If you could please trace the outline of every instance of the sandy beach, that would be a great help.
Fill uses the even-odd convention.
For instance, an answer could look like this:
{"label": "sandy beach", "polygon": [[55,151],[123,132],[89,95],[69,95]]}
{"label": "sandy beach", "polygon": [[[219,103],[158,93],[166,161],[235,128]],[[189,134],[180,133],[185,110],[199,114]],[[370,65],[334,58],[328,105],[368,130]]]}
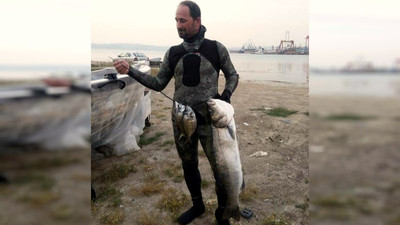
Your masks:
{"label": "sandy beach", "polygon": [[79,148],[52,152],[40,150],[40,148],[30,145],[31,146],[9,148],[9,153],[4,153],[0,154],[0,172],[8,178],[9,184],[0,183],[0,225],[12,224],[17,225],[29,224],[36,225],[84,225],[89,224],[90,216],[90,199],[89,194],[90,176],[90,148]]}
{"label": "sandy beach", "polygon": [[400,191],[399,168],[400,153],[399,149],[400,143],[399,139],[400,133],[399,129],[400,121],[399,113],[400,102],[398,97],[376,97],[370,96],[366,97],[346,96],[310,96],[310,158],[309,162],[310,168],[310,224],[332,225],[337,224],[372,225],[380,224],[384,225],[399,224],[400,220]]}
{"label": "sandy beach", "polygon": [[[232,97],[232,104],[235,109],[235,118],[239,140],[239,148],[247,189],[240,195],[240,207],[254,210],[254,216],[250,219],[241,218],[240,223],[231,220],[231,224],[267,224],[280,221],[284,224],[308,224],[308,207],[309,203],[308,184],[308,149],[309,127],[308,104],[308,84],[241,81]],[[114,156],[100,160],[92,161],[92,180],[99,198],[91,205],[92,214],[91,225],[107,224],[178,224],[174,221],[179,215],[191,206],[190,196],[184,181],[179,157],[174,146],[170,113],[172,102],[159,93],[152,91],[151,127],[146,127],[140,141],[141,150],[122,156]],[[191,223],[195,225],[206,224],[215,224],[214,211],[217,207],[213,176],[208,162],[200,146],[199,155],[203,196],[206,206],[206,213]],[[281,107],[297,112],[285,118],[267,115],[268,111],[277,107]],[[168,96],[172,96],[174,85],[172,80],[164,91]],[[249,156],[259,151],[267,152],[267,156],[259,157]],[[221,93],[223,89],[224,79],[222,75],[219,84]]]}

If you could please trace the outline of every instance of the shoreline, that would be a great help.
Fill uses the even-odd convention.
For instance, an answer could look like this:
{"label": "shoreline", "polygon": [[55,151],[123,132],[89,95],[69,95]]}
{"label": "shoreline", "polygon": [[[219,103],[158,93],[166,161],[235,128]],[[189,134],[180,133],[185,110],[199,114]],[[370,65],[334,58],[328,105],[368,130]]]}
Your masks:
{"label": "shoreline", "polygon": [[[309,87],[309,83],[307,81],[306,83],[302,82],[303,83],[295,82],[280,81],[270,80],[260,80],[248,79],[250,80],[245,79],[241,79],[240,74],[239,77],[239,82],[248,83],[259,83],[268,84],[285,85],[290,85],[299,86],[303,86],[308,88]],[[219,75],[223,77],[223,74],[221,74]]]}

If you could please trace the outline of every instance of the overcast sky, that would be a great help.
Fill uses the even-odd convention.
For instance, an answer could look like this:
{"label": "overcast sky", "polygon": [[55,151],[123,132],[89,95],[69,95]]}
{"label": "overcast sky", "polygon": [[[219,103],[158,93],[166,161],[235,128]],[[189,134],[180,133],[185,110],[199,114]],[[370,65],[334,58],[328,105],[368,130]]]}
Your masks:
{"label": "overcast sky", "polygon": [[0,58],[0,64],[36,65],[41,64],[49,65],[50,64],[87,65],[90,61],[90,1],[86,0],[37,0],[33,1],[29,0],[2,0],[0,10],[0,25],[1,29],[0,46],[1,51]]}
{"label": "overcast sky", "polygon": [[[296,44],[304,46],[306,37],[308,33],[308,0],[249,0],[243,1],[221,0],[194,0],[201,7],[202,19],[202,24],[207,27],[206,38],[218,40],[229,48],[234,47],[240,47],[250,39],[257,45],[266,47],[272,45],[277,46],[285,37],[286,31],[290,32],[290,39],[294,40]],[[154,0],[150,1],[126,0],[95,0],[91,6],[92,16],[92,43],[136,43],[167,46],[178,44],[182,41],[178,36],[176,29],[175,18],[176,7],[182,0]]]}
{"label": "overcast sky", "polygon": [[[310,66],[343,66],[346,62],[359,59],[370,61],[377,66],[391,66],[396,58],[400,58],[400,35],[398,31],[400,23],[400,0],[337,0],[333,1],[321,0],[250,0],[243,1],[218,0],[196,0],[202,11],[202,21],[208,30],[206,34],[207,38],[219,40],[228,47],[240,47],[251,38],[255,43],[266,47],[279,44],[280,40],[285,39],[285,31],[290,31],[290,37],[296,44],[304,46],[306,36],[310,34]],[[91,57],[90,43],[137,43],[166,46],[178,44],[182,41],[177,34],[174,20],[176,8],[180,0],[154,0],[150,1],[136,0],[35,0],[3,0],[0,9],[0,24],[2,31],[0,46],[0,64],[75,64],[88,65]]]}
{"label": "overcast sky", "polygon": [[395,58],[400,58],[400,34],[399,30],[400,24],[400,1],[396,0],[338,0],[332,1],[310,0],[310,67],[340,67],[351,61],[370,61],[376,66],[392,66],[394,62]]}

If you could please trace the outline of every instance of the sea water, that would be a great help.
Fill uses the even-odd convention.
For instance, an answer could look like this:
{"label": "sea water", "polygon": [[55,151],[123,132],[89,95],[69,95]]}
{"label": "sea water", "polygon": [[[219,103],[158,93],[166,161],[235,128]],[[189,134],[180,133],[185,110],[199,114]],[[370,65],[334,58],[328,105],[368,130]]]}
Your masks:
{"label": "sea water", "polygon": [[400,73],[384,73],[380,72],[374,73],[350,73],[328,72],[321,73],[319,72],[311,72],[309,86],[310,95],[314,95],[355,96],[366,96],[389,97],[400,97]]}
{"label": "sea water", "polygon": [[[230,53],[231,60],[240,77],[241,80],[264,81],[273,81],[295,83],[307,83],[309,74],[308,69],[308,55],[272,55],[250,54]],[[92,61],[111,61],[110,57],[115,58],[120,54],[127,51],[114,49],[104,49],[92,48]],[[142,50],[138,49],[134,52],[142,52],[150,58],[163,58],[167,49],[165,51],[153,50]]]}

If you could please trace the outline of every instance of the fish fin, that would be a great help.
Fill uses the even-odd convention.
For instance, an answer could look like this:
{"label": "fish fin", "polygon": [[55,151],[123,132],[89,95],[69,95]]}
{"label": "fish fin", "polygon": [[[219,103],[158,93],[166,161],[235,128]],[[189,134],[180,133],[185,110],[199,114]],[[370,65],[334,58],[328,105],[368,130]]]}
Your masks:
{"label": "fish fin", "polygon": [[180,138],[179,136],[178,140],[181,140],[183,136],[184,137],[185,137],[183,133],[181,133]]}
{"label": "fish fin", "polygon": [[222,215],[222,220],[225,220],[231,218],[231,217],[237,221],[240,221],[240,215],[241,217],[240,211],[238,205],[237,207],[232,209],[233,208],[229,209],[230,208],[225,209]]}
{"label": "fish fin", "polygon": [[245,181],[243,177],[242,187],[241,185],[240,191],[243,191],[245,188]]}
{"label": "fish fin", "polygon": [[235,133],[234,129],[231,128],[233,127],[229,126],[227,128],[229,133],[233,140],[237,139],[235,137]]}

